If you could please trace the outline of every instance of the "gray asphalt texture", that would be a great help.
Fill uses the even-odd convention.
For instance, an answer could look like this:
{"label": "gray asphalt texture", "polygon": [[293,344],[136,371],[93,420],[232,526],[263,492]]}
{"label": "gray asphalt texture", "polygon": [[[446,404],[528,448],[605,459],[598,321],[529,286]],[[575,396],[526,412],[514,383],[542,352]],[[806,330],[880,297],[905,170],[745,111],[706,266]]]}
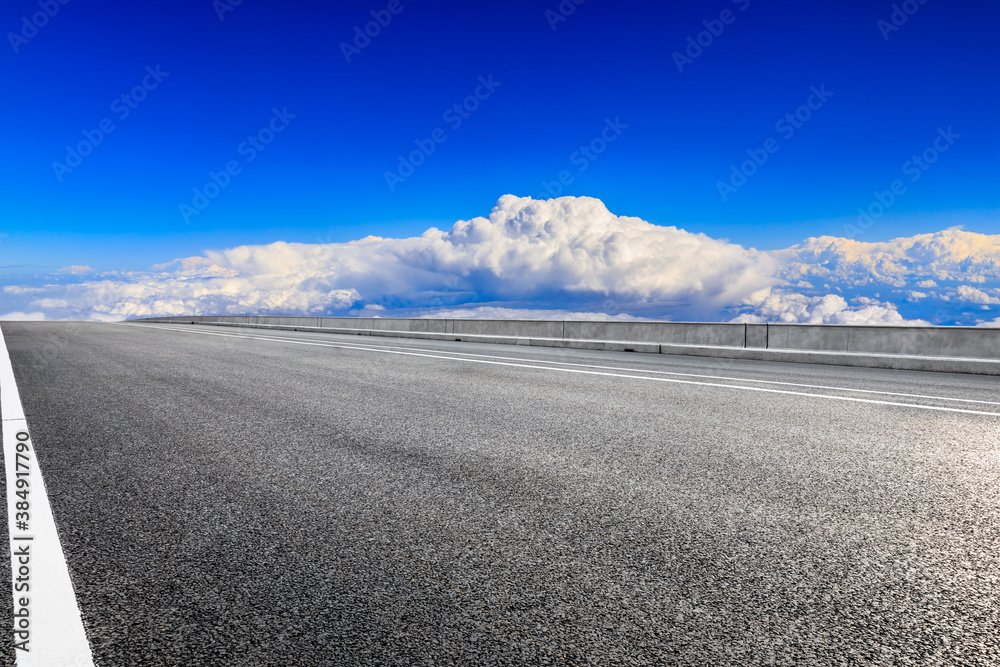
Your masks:
{"label": "gray asphalt texture", "polygon": [[[137,665],[998,665],[1000,655],[1000,418],[641,379],[666,371],[1000,402],[997,378],[619,353],[251,331],[278,341],[235,337],[241,330],[201,327],[173,331],[147,325],[2,323],[94,656],[99,666]],[[614,377],[444,359],[488,354],[558,368],[555,362],[611,366],[638,377]],[[873,399],[996,411],[1000,406],[866,395]],[[420,357],[286,342],[315,341],[390,350],[430,350]],[[860,396],[843,390],[788,389],[834,396]]]}

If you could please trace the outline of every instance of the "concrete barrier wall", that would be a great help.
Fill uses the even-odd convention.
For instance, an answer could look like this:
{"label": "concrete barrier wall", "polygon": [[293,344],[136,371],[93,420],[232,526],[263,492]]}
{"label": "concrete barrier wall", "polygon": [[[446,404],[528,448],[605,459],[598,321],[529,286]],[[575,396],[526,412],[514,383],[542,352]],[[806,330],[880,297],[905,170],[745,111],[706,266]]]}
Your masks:
{"label": "concrete barrier wall", "polygon": [[769,329],[768,325],[762,324],[746,324],[746,348],[765,349],[768,347],[768,337]]}
{"label": "concrete barrier wall", "polygon": [[371,318],[372,324],[371,328],[377,331],[396,331],[413,332],[434,333],[441,334],[448,333],[448,325],[451,320],[437,319],[399,319]]}
{"label": "concrete barrier wall", "polygon": [[[270,324],[284,326],[310,326],[317,327],[321,326],[321,318],[317,317],[278,317],[250,316],[246,318],[248,324]],[[227,322],[232,318],[224,317],[222,318],[217,318],[218,321]]]}
{"label": "concrete barrier wall", "polygon": [[453,327],[450,333],[472,335],[497,336],[507,336],[523,338],[564,338],[564,321],[506,320],[475,320],[459,319],[451,320]]}
{"label": "concrete barrier wall", "polygon": [[693,346],[775,351],[824,352],[843,354],[884,355],[1000,360],[1000,328],[853,326],[829,325],[644,322],[617,322],[375,318],[228,316],[189,316],[183,317],[149,318],[143,321],[167,323],[194,323],[284,327],[354,332],[375,335],[405,334],[414,337],[449,338],[495,342],[510,340],[527,344],[548,344],[565,347],[589,347],[593,349],[633,349],[652,352],[657,346]]}
{"label": "concrete barrier wall", "polygon": [[819,325],[765,324],[766,331],[765,337],[766,349],[843,352],[852,353],[1000,359],[1000,328],[874,326]]}
{"label": "concrete barrier wall", "polygon": [[373,318],[322,317],[320,326],[327,328],[362,329],[371,329],[373,325]]}
{"label": "concrete barrier wall", "polygon": [[744,338],[745,328],[743,324],[714,323],[629,322],[576,322],[566,321],[565,326],[565,337],[573,339],[589,339],[696,345],[744,347]]}
{"label": "concrete barrier wall", "polygon": [[869,348],[885,347],[892,350],[896,354],[932,354],[937,356],[974,357],[1000,359],[1000,329],[968,328],[923,328],[901,332],[885,327],[883,328],[868,328],[851,333],[851,346]]}

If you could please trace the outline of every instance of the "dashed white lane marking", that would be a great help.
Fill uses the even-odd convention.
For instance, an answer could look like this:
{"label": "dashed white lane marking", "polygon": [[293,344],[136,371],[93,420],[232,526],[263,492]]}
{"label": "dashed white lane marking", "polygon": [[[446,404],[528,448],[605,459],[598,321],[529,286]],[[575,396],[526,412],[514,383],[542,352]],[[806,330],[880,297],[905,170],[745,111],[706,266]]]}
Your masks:
{"label": "dashed white lane marking", "polygon": [[276,342],[301,345],[325,347],[446,360],[559,372],[631,379],[656,382],[711,387],[742,391],[787,395],[847,402],[909,408],[942,412],[1000,417],[1000,412],[982,411],[914,403],[898,402],[847,396],[841,396],[759,387],[641,375],[549,366],[542,361],[535,363],[517,363],[493,360],[450,356],[446,353],[422,353],[350,344],[281,338],[258,335],[220,333],[177,328],[152,324],[134,325],[145,326],[184,333]]}
{"label": "dashed white lane marking", "polygon": [[6,472],[8,528],[9,532],[13,590],[14,626],[4,632],[13,632],[17,667],[93,667],[93,659],[53,517],[21,402],[3,334],[0,329],[0,411],[2,415],[3,454]]}

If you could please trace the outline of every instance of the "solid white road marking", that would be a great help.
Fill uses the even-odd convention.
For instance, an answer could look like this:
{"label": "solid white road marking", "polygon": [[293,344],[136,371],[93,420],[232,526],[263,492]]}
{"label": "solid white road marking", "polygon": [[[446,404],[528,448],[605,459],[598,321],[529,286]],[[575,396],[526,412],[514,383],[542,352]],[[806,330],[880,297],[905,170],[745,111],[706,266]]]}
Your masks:
{"label": "solid white road marking", "polygon": [[3,452],[6,474],[8,526],[10,541],[14,610],[14,638],[17,667],[92,667],[93,659],[59,539],[18,391],[3,333],[0,328],[0,411],[2,415]]}
{"label": "solid white road marking", "polygon": [[[778,394],[868,404],[910,408],[935,411],[986,416],[1000,416],[1000,412],[982,411],[911,403],[887,401],[848,396],[837,396],[762,387],[756,387],[670,378],[628,374],[541,365],[548,362],[541,361],[531,364],[449,356],[444,353],[427,354],[373,346],[281,338],[259,335],[222,333],[192,330],[154,324],[136,325],[194,334],[266,341],[354,350],[484,364],[560,372],[632,379],[668,383],[721,388],[743,391]],[[644,372],[633,369],[627,369],[636,372]]]}

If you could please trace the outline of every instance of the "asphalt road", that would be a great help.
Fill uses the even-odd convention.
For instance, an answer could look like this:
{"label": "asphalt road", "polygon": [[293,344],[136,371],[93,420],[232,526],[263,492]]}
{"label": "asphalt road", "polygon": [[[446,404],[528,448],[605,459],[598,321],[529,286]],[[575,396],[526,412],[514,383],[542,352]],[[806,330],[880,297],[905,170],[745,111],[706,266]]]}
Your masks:
{"label": "asphalt road", "polygon": [[[180,326],[2,323],[61,540],[97,665],[956,665],[1000,665],[1000,382],[998,378],[630,354]],[[0,607],[9,628],[10,599]]]}

